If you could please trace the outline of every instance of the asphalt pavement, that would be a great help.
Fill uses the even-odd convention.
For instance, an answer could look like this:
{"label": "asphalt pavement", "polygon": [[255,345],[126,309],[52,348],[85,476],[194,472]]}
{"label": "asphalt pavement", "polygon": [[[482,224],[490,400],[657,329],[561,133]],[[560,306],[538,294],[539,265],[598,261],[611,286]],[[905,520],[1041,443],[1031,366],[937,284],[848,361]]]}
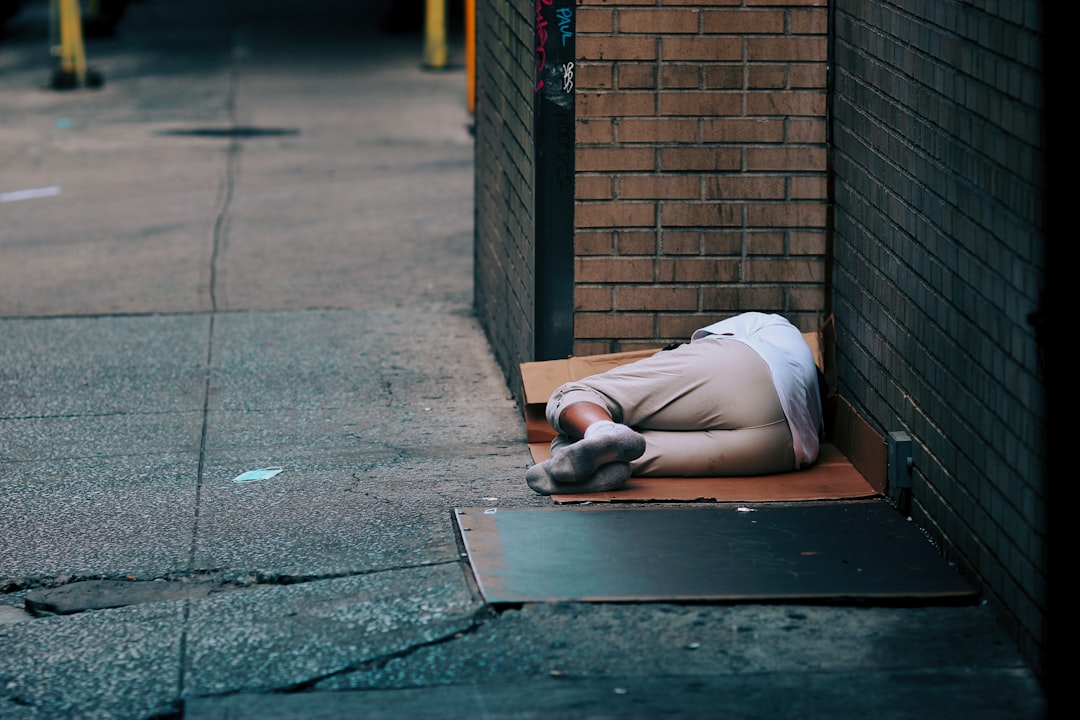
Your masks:
{"label": "asphalt pavement", "polygon": [[542,602],[495,608],[482,601],[454,520],[455,507],[550,508],[523,481],[529,458],[522,417],[472,310],[473,145],[460,38],[452,37],[448,67],[424,68],[419,34],[385,31],[386,2],[145,0],[131,4],[114,37],[86,39],[87,61],[105,80],[100,88],[53,90],[47,2],[30,2],[0,40],[0,718],[692,718],[1042,718],[1045,710],[1039,682],[989,605],[900,607],[772,604]]}

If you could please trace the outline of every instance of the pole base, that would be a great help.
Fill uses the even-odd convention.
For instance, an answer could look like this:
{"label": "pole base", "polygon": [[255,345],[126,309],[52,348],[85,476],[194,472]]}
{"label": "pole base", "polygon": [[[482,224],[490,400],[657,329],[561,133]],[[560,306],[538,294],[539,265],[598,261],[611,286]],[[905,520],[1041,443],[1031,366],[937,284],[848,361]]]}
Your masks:
{"label": "pole base", "polygon": [[104,83],[104,77],[99,71],[92,69],[87,69],[83,78],[79,77],[78,73],[71,71],[66,71],[58,68],[53,71],[50,87],[57,90],[67,90],[83,88],[100,88]]}

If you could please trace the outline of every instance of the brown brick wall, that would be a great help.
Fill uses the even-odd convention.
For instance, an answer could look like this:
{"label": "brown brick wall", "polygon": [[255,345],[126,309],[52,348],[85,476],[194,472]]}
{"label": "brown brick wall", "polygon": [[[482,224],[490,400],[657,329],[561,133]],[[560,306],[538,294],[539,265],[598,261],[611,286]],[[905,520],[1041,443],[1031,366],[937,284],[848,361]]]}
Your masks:
{"label": "brown brick wall", "polygon": [[777,2],[666,0],[579,0],[577,22],[577,104],[575,353],[613,352],[683,340],[695,328],[725,316],[749,310],[781,312],[808,330],[826,313],[826,104],[828,12],[824,0]]}

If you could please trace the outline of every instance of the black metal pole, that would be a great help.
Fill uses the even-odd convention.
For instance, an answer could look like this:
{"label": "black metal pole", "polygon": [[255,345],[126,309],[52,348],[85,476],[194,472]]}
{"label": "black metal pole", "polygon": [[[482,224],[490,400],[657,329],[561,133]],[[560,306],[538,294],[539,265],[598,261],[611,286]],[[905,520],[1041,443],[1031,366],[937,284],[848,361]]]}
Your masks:
{"label": "black metal pole", "polygon": [[565,358],[572,353],[573,337],[574,183],[575,107],[574,102],[575,0],[536,0],[534,133],[535,181],[534,210],[536,238],[535,244],[534,351],[536,360]]}

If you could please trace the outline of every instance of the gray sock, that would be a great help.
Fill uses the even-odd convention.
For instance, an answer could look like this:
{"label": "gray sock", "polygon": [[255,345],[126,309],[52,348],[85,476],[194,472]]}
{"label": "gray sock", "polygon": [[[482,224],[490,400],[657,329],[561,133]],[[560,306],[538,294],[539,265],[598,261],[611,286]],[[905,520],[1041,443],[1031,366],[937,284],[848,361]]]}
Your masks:
{"label": "gray sock", "polygon": [[605,492],[619,489],[625,485],[631,476],[631,470],[629,462],[615,462],[602,465],[592,476],[581,482],[561,483],[553,481],[545,466],[550,460],[532,466],[526,473],[526,480],[531,489],[542,495]]}
{"label": "gray sock", "polygon": [[602,466],[612,463],[628,463],[640,457],[645,451],[645,438],[626,425],[614,423],[597,432],[590,432],[587,437],[569,444],[560,435],[552,444],[552,458],[542,464],[550,482],[560,484],[587,482]]}

